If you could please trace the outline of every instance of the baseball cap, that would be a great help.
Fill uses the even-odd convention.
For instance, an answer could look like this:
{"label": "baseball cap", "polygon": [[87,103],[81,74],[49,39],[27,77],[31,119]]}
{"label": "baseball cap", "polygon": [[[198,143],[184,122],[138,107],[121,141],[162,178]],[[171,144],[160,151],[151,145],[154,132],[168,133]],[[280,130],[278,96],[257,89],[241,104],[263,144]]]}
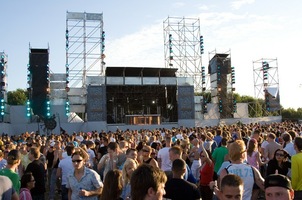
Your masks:
{"label": "baseball cap", "polygon": [[292,189],[291,181],[285,176],[280,174],[272,174],[268,176],[265,179],[265,184],[264,182],[265,189],[269,187],[282,187],[288,189]]}

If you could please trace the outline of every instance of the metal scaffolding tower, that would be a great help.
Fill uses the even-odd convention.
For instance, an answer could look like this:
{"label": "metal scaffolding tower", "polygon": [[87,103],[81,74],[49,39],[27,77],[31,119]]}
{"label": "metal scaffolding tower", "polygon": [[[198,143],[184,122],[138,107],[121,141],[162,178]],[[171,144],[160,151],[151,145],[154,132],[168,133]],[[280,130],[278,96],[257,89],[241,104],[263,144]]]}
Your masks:
{"label": "metal scaffolding tower", "polygon": [[280,111],[281,108],[280,103],[279,85],[278,64],[277,59],[269,59],[263,58],[252,62],[254,63],[253,64],[254,86],[254,94],[256,99],[263,98],[265,102],[265,106],[264,107],[266,111],[266,114],[269,114],[271,112]]}
{"label": "metal scaffolding tower", "polygon": [[203,37],[200,33],[200,23],[199,19],[187,18],[172,17],[168,17],[163,23],[164,37],[164,44],[165,66],[167,68],[178,68],[177,75],[179,77],[193,77],[195,92],[201,92],[203,87],[202,72],[202,55],[204,50],[203,47]]}
{"label": "metal scaffolding tower", "polygon": [[78,87],[80,83],[82,87],[86,87],[86,75],[104,75],[104,69],[105,65],[104,60],[104,42],[103,19],[103,14],[93,13],[89,13],[67,12],[66,25],[66,68],[68,68],[69,78],[69,83],[71,87]]}
{"label": "metal scaffolding tower", "polygon": [[0,52],[0,122],[8,122],[9,116],[8,117],[7,101],[7,85],[8,87],[7,78],[8,58],[8,55],[4,52]]}
{"label": "metal scaffolding tower", "polygon": [[67,95],[65,101],[66,115],[69,116],[70,112],[81,113],[82,120],[86,120],[87,90],[87,76],[104,76],[105,68],[105,61],[104,63],[105,55],[104,53],[105,49],[105,33],[103,29],[103,14],[95,13],[91,13],[67,12],[66,21],[66,31],[65,35],[66,39],[66,88]]}

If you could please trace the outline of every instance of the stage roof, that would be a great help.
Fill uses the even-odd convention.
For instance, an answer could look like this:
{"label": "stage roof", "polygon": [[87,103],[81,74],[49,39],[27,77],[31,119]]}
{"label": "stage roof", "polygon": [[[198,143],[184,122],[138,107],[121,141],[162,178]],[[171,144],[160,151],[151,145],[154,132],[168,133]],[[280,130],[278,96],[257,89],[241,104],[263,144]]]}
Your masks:
{"label": "stage roof", "polygon": [[175,74],[178,69],[174,68],[161,68],[143,67],[107,67],[106,70],[105,75],[111,77],[176,77],[176,74]]}

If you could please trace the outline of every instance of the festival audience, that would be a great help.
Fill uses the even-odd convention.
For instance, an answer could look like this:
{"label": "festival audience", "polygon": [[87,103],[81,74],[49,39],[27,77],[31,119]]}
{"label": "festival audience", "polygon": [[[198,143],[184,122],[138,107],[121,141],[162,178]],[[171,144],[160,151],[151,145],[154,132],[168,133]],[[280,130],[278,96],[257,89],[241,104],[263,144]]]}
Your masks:
{"label": "festival audience", "polygon": [[[251,197],[255,199],[264,193],[255,193],[257,186],[264,190],[259,170],[264,177],[277,173],[288,176],[291,180],[296,199],[301,199],[302,183],[301,185],[302,176],[299,169],[302,162],[300,158],[302,147],[301,134],[302,126],[291,122],[281,122],[283,123],[258,124],[260,123],[226,125],[199,127],[146,130],[119,130],[106,132],[102,130],[99,134],[97,131],[73,133],[69,134],[65,131],[60,134],[41,135],[35,132],[11,136],[3,134],[0,138],[0,165],[5,168],[5,161],[11,159],[10,154],[17,150],[21,153],[19,160],[14,170],[22,178],[24,173],[31,172],[36,183],[32,185],[31,193],[33,199],[62,199],[68,199],[68,190],[71,195],[79,195],[78,190],[82,195],[93,194],[90,198],[98,198],[102,191],[101,181],[96,189],[91,182],[92,189],[88,189],[96,192],[87,192],[70,184],[67,190],[69,176],[81,175],[86,170],[90,170],[97,182],[101,180],[96,174],[106,177],[107,171],[121,169],[122,173],[123,192],[117,198],[129,199],[131,191],[130,179],[134,170],[137,166],[144,165],[143,161],[157,162],[160,169],[165,171],[170,179],[174,178],[172,162],[180,159],[186,162],[186,167],[183,181],[193,178],[192,180],[200,179],[200,183],[208,190],[207,194],[212,194],[207,181],[216,179],[216,174],[220,175],[217,183],[222,184],[222,179],[227,176],[226,172],[240,175],[244,183],[244,189],[243,199]],[[82,154],[83,162],[76,158],[73,163],[72,153],[68,152],[71,145],[75,150],[79,146],[88,147]],[[211,161],[214,169],[213,176],[211,171],[202,171],[208,162]],[[220,190],[214,189],[218,198],[223,199],[224,191],[220,186]],[[61,177],[62,195],[59,187],[56,194],[55,185]],[[139,165],[135,160],[139,158],[143,158]],[[248,172],[245,178],[242,169]],[[102,178],[106,187],[106,178]],[[203,183],[206,177],[211,178]],[[237,142],[236,148],[231,146]],[[56,170],[55,177],[51,175]],[[92,166],[98,161],[99,165]],[[94,158],[93,152],[98,155]],[[203,163],[203,168],[198,169]],[[113,182],[112,178],[107,182]],[[132,161],[128,165],[128,160]],[[209,159],[212,155],[213,160]]]}

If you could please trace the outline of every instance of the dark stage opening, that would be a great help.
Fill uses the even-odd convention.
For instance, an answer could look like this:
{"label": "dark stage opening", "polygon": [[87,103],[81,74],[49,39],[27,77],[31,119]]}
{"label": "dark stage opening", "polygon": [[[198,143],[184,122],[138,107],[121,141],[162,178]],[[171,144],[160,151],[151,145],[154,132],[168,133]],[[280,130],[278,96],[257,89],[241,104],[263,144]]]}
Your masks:
{"label": "dark stage opening", "polygon": [[107,108],[107,123],[110,124],[120,123],[133,124],[160,124],[166,122],[178,122],[177,108],[176,95],[177,86],[162,86],[158,85],[154,86],[136,86],[128,85],[126,86],[106,86]]}

